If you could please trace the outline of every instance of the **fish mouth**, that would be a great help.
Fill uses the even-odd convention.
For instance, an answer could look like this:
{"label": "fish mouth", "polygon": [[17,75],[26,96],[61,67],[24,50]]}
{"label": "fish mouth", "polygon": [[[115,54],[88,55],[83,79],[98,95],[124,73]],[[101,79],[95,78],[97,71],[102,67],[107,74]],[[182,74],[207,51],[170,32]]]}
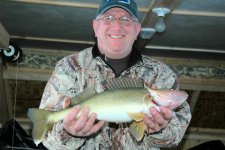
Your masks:
{"label": "fish mouth", "polygon": [[152,99],[152,101],[155,105],[160,106],[155,99]]}

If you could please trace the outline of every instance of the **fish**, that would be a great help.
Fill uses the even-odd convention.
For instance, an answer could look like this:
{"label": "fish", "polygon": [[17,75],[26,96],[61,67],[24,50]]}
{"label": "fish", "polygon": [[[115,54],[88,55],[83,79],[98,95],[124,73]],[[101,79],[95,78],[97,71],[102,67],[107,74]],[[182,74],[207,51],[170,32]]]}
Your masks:
{"label": "fish", "polygon": [[[71,111],[74,105],[80,105],[82,109],[84,107],[89,107],[90,113],[96,113],[97,120],[102,120],[107,122],[122,123],[131,123],[130,127],[129,127],[131,135],[138,141],[142,141],[146,127],[143,120],[144,116],[144,113],[150,116],[149,108],[154,107],[160,112],[159,106],[166,106],[173,110],[181,105],[188,98],[188,94],[184,91],[179,90],[163,89],[152,89],[145,86],[144,81],[138,79],[128,78],[116,78],[106,86],[107,88],[104,92],[98,93],[94,90],[88,90],[77,96],[71,98],[70,107],[57,111],[52,111],[43,109],[33,108],[29,108],[27,115],[32,122],[33,123],[32,136],[34,143],[37,145],[42,142],[42,140],[47,132],[50,131],[55,122],[63,120],[66,115]],[[78,119],[81,113],[78,113],[77,117]]]}

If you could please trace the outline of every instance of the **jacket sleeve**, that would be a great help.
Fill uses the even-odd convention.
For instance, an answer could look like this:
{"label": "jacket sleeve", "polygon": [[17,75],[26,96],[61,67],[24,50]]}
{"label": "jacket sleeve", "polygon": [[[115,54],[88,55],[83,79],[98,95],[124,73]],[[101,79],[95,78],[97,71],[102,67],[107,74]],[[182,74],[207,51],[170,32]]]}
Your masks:
{"label": "jacket sleeve", "polygon": [[146,133],[146,135],[148,138],[150,143],[153,145],[161,147],[175,147],[179,144],[182,139],[189,124],[191,119],[191,116],[189,104],[186,102],[184,102],[181,106],[176,109],[173,114],[173,118],[170,121],[167,127],[159,132],[154,134],[155,133],[151,134]]}
{"label": "jacket sleeve", "polygon": [[[52,75],[48,81],[44,91],[43,94],[41,102],[39,108],[44,109],[57,111],[63,108],[63,105],[64,97],[67,96],[71,97],[76,95],[79,94],[79,86],[77,82],[76,84],[76,75],[75,68],[72,68],[70,64],[69,63],[68,58],[64,58],[64,59],[58,62]],[[86,138],[77,138],[70,135],[64,130],[62,123],[62,121],[59,121],[54,124],[52,129],[48,132],[47,133],[43,139],[42,142],[46,148],[51,149],[57,150],[58,148],[59,150],[66,149],[78,149],[84,143],[85,139]]]}
{"label": "jacket sleeve", "polygon": [[[148,140],[150,141],[151,145],[153,145],[161,147],[174,147],[178,145],[182,139],[187,129],[191,119],[191,114],[189,105],[186,100],[184,103],[175,110],[173,112],[173,116],[169,123],[167,127],[159,132],[154,134],[150,134],[146,133],[147,135]],[[157,82],[155,85],[161,89],[166,88],[175,89],[179,89],[179,84],[177,78],[177,77],[172,70],[165,66],[163,68],[162,66],[158,76]]]}

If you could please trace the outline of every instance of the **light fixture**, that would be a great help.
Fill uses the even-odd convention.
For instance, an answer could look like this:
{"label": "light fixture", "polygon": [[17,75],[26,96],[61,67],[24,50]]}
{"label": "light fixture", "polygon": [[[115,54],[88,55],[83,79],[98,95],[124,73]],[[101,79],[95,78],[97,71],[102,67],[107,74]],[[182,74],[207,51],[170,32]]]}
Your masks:
{"label": "light fixture", "polygon": [[164,18],[166,14],[170,13],[170,10],[167,8],[155,8],[151,11],[155,13],[156,13],[158,17],[158,21],[155,25],[155,28],[156,32],[164,32],[166,27],[165,23],[164,22]]}
{"label": "light fixture", "polygon": [[143,39],[151,39],[151,38],[154,34],[155,33],[155,29],[153,28],[142,28],[140,33],[140,37]]}
{"label": "light fixture", "polygon": [[23,57],[23,54],[21,48],[19,46],[12,42],[10,42],[9,45],[10,46],[6,49],[1,49],[0,47],[0,55],[8,62],[14,62],[18,61],[18,62],[22,61]]}

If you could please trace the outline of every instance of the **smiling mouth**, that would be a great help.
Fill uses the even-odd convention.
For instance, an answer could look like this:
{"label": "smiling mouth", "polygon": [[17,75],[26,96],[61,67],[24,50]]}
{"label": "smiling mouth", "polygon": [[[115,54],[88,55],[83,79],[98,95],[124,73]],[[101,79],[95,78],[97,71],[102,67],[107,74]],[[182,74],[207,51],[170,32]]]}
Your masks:
{"label": "smiling mouth", "polygon": [[125,36],[123,35],[119,35],[121,36],[115,35],[109,35],[110,37],[116,39],[123,38]]}

